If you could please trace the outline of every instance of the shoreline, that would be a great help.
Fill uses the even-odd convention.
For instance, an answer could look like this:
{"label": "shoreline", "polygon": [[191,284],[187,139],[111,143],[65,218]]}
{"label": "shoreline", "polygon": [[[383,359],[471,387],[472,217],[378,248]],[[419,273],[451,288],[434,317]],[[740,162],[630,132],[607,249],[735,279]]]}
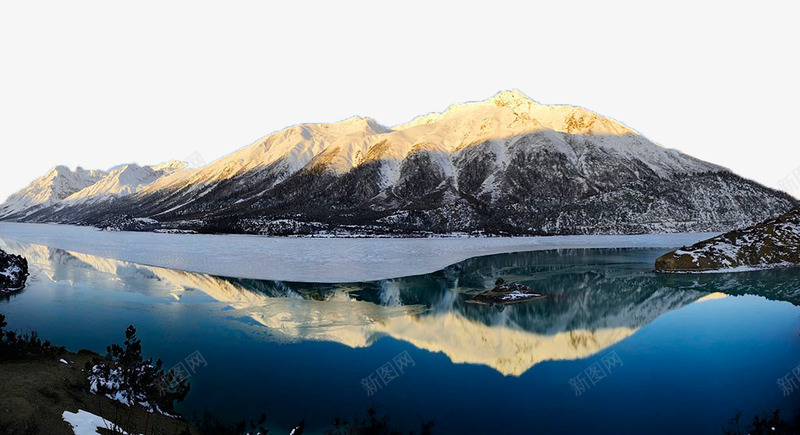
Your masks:
{"label": "shoreline", "polygon": [[[178,433],[183,430],[188,430],[193,435],[198,433],[193,424],[181,415],[176,418],[152,414],[139,405],[123,409],[119,403],[102,395],[95,394],[88,392],[88,382],[84,368],[86,363],[102,355],[86,350],[73,351],[66,350],[57,356],[43,356],[29,357],[0,362],[0,366],[6,375],[0,381],[3,393],[1,398],[16,406],[5,413],[0,409],[0,427],[11,431],[23,429],[26,424],[31,424],[42,433],[72,433],[69,422],[64,418],[68,414],[87,413],[104,419],[106,423],[127,423],[126,427],[143,427],[149,419],[150,424],[167,429],[167,433]],[[130,416],[124,412],[130,410]]]}
{"label": "shoreline", "polygon": [[432,273],[469,258],[506,253],[566,249],[617,248],[672,248],[690,245],[718,233],[683,233],[628,235],[586,235],[564,236],[416,238],[282,238],[251,235],[165,234],[149,232],[107,232],[91,227],[54,224],[0,223],[0,239],[35,244],[145,265],[228,277],[295,282],[340,283],[375,281]]}
{"label": "shoreline", "polygon": [[748,265],[726,268],[692,269],[658,270],[655,273],[662,274],[685,275],[721,274],[754,272],[777,269],[785,269],[797,267],[800,267],[800,264],[794,263],[773,263],[775,264]]}

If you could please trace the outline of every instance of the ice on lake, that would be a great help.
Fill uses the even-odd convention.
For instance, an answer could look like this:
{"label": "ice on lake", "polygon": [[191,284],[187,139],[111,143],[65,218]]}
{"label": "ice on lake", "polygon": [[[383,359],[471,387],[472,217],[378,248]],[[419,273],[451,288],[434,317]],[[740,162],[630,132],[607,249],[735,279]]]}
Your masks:
{"label": "ice on lake", "polygon": [[711,237],[717,233],[648,234],[644,235],[602,235],[521,237],[376,238],[282,238],[248,235],[216,235],[170,234],[142,232],[109,232],[90,227],[49,224],[29,224],[1,222],[0,237],[124,261],[222,276],[285,281],[335,283],[379,280],[430,273],[472,257],[503,253],[556,249],[597,248],[678,248]]}

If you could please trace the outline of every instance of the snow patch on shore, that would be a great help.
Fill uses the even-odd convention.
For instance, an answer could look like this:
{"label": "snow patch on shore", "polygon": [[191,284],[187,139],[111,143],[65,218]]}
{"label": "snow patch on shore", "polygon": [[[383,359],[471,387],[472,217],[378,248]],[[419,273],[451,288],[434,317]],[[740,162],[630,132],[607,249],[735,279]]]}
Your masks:
{"label": "snow patch on shore", "polygon": [[120,434],[127,435],[127,433],[121,429],[115,424],[101,417],[80,409],[75,413],[65,411],[62,415],[63,420],[71,426],[75,435],[94,435],[100,433],[99,429],[105,429]]}
{"label": "snow patch on shore", "polygon": [[719,269],[697,270],[689,270],[661,271],[661,273],[684,274],[713,274],[736,273],[759,271],[779,268],[798,267],[797,264],[786,262],[769,264],[753,266],[738,266]]}

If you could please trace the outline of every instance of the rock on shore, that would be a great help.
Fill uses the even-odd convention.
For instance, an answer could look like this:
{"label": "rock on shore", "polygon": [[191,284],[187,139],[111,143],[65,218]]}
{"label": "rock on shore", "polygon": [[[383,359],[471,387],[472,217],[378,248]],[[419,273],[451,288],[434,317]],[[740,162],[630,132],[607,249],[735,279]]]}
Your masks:
{"label": "rock on shore", "polygon": [[690,272],[738,270],[744,270],[800,264],[800,208],[795,208],[789,212],[750,227],[732,231],[710,239],[699,242],[689,247],[667,253],[656,260],[655,267],[657,272]]}
{"label": "rock on shore", "polygon": [[0,292],[19,290],[24,286],[28,276],[28,265],[27,260],[23,257],[18,255],[8,254],[0,249]]}

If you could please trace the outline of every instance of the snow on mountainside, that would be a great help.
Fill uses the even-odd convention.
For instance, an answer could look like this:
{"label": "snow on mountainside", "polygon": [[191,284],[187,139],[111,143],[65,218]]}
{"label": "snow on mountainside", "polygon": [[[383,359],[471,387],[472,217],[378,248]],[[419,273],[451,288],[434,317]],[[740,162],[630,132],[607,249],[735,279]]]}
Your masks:
{"label": "snow on mountainside", "polygon": [[65,166],[57,166],[45,175],[33,181],[30,185],[9,197],[5,203],[0,206],[0,218],[22,212],[29,211],[33,208],[39,208],[49,206],[57,203],[70,195],[95,183],[107,174],[103,171],[97,170],[85,170],[79,166],[74,172]]}
{"label": "snow on mountainside", "polygon": [[[663,174],[671,170],[699,171],[722,169],[672,151],[656,146],[622,124],[578,107],[562,105],[549,106],[536,103],[517,91],[504,91],[485,101],[453,105],[444,112],[426,115],[394,128],[404,136],[412,138],[411,142],[444,142],[446,149],[451,153],[467,146],[493,140],[503,140],[538,131],[551,131],[557,133],[576,134],[617,138],[613,140],[600,140],[598,144],[606,153],[644,161],[654,170]],[[579,150],[558,143],[554,146],[567,157],[572,164],[579,164]],[[629,135],[634,136],[635,140],[619,140]]]}
{"label": "snow on mountainside", "polygon": [[[192,174],[182,174],[165,179],[149,187],[148,191],[175,188],[187,184],[208,185],[249,172],[263,169],[276,175],[277,182],[311,165],[308,169],[323,169],[342,174],[371,161],[379,160],[389,166],[385,187],[396,184],[400,161],[423,149],[437,155],[437,166],[448,175],[454,171],[451,155],[468,146],[492,140],[504,140],[537,131],[542,131],[612,137],[617,139],[599,141],[598,145],[606,152],[630,159],[637,158],[647,163],[654,171],[663,174],[671,170],[692,171],[720,170],[721,168],[654,145],[623,125],[580,108],[569,106],[548,106],[535,103],[517,91],[503,91],[487,101],[453,105],[443,113],[424,116],[394,128],[387,128],[368,118],[355,117],[334,124],[306,124],[291,127],[271,135],[207,166]],[[559,150],[565,153],[574,165],[581,159],[576,150],[563,148]],[[622,140],[628,134],[636,137]]]}
{"label": "snow on mountainside", "polygon": [[116,196],[124,196],[138,191],[151,184],[160,178],[180,170],[187,165],[183,162],[169,162],[159,165],[142,167],[136,164],[128,164],[112,171],[105,177],[96,183],[73,194],[64,199],[64,205],[72,205],[76,203],[83,203],[104,200]]}
{"label": "snow on mountainside", "polygon": [[[338,123],[296,125],[270,135],[204,167],[174,172],[143,187],[134,194],[112,201],[98,201],[90,208],[67,203],[25,215],[24,220],[78,223],[121,229],[183,229],[207,232],[286,234],[353,233],[384,234],[475,232],[502,234],[561,234],[719,231],[750,224],[787,210],[797,203],[789,196],[744,179],[718,166],[657,145],[620,123],[576,106],[538,104],[517,91],[504,91],[487,100],[453,105],[444,112],[425,115],[390,129],[368,118],[354,117]],[[151,225],[134,218],[155,219]]]}
{"label": "snow on mountainside", "polygon": [[742,271],[768,267],[795,265],[800,264],[800,207],[776,218],[768,220],[752,227],[733,231],[666,254],[656,260],[656,270],[662,272],[697,272],[717,270],[730,271]]}
{"label": "snow on mountainside", "polygon": [[160,164],[149,166],[153,171],[160,172],[164,175],[169,175],[176,172],[186,169],[189,163],[182,161],[176,160],[172,160]]}
{"label": "snow on mountainside", "polygon": [[58,166],[20,191],[12,195],[0,208],[0,218],[23,218],[51,206],[58,209],[71,205],[108,199],[117,196],[123,196],[137,191],[161,177],[174,173],[183,169],[187,163],[176,161],[171,161],[157,165],[141,167],[135,164],[119,165],[108,172],[100,170],[85,170],[79,167],[74,172],[64,166]]}

